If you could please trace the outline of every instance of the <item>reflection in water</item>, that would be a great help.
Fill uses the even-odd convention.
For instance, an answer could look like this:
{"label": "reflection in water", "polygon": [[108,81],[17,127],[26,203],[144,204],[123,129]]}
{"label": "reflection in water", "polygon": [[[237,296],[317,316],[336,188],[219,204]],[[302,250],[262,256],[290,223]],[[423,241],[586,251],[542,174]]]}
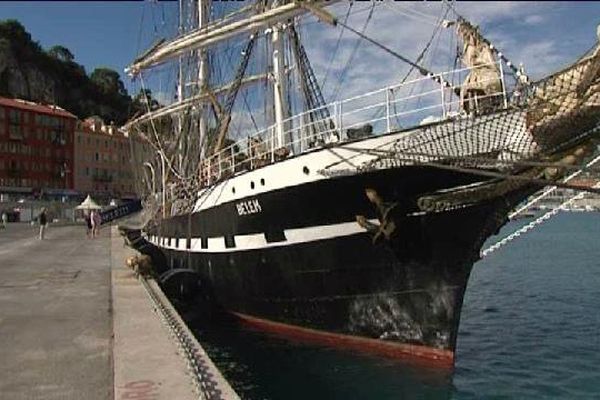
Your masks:
{"label": "reflection in water", "polygon": [[452,392],[451,371],[408,365],[400,361],[362,354],[356,354],[328,347],[292,341],[245,326],[233,317],[220,315],[207,322],[190,313],[183,313],[190,327],[211,357],[243,399],[397,399],[401,398],[440,399],[449,399]]}

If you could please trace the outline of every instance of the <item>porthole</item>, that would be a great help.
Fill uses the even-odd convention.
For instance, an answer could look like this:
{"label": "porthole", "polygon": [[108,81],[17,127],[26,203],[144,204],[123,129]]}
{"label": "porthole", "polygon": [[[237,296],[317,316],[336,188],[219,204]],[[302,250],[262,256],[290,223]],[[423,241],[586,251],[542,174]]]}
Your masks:
{"label": "porthole", "polygon": [[255,185],[253,181],[252,180],[250,185],[251,189],[254,189],[255,187]]}
{"label": "porthole", "polygon": [[310,171],[309,171],[308,167],[304,166],[303,169],[304,174],[308,175]]}
{"label": "porthole", "polygon": [[260,182],[263,187],[265,185],[265,181],[264,178],[262,178],[261,177]]}
{"label": "porthole", "polygon": [[235,187],[232,187],[232,193],[235,194],[236,192]]}

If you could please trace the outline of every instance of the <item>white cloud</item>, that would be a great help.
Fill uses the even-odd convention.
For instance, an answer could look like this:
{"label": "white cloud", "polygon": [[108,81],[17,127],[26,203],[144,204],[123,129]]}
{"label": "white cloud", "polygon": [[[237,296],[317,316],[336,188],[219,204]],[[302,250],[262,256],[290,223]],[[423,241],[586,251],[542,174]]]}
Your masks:
{"label": "white cloud", "polygon": [[[566,65],[590,47],[595,39],[596,21],[590,22],[591,18],[583,19],[583,15],[597,15],[600,10],[600,3],[586,5],[582,11],[565,3],[525,2],[451,2],[459,13],[480,27],[481,32],[516,65],[522,62],[532,78],[537,79]],[[302,17],[301,36],[317,78],[321,83],[328,70],[328,79],[323,91],[328,102],[345,70],[345,75],[336,100],[381,88],[398,82],[410,68],[407,64],[363,39],[354,56],[350,59],[358,39],[357,35],[345,29],[337,51],[336,46],[342,27],[333,28],[311,16]],[[415,60],[431,37],[434,27],[430,22],[440,18],[445,2],[414,2],[406,3],[389,1],[368,3],[354,2],[347,24],[360,32],[374,4],[375,10],[366,30],[366,35],[411,60]],[[445,30],[431,43],[429,55],[419,63],[436,72],[446,71],[453,68],[457,46],[454,27]],[[236,131],[253,127],[243,103],[238,99],[232,122]],[[341,2],[329,8],[342,22],[349,6],[349,2]],[[263,101],[254,100],[250,107],[258,122],[266,123],[266,118],[256,118],[257,107],[263,105]],[[454,19],[451,12],[447,18]],[[414,78],[421,76],[413,73]]]}
{"label": "white cloud", "polygon": [[541,24],[545,20],[543,16],[535,14],[525,17],[524,22],[525,24],[530,25],[536,25]]}
{"label": "white cloud", "polygon": [[[576,50],[568,40],[572,34],[568,27],[578,22],[573,16],[578,12],[566,3],[520,2],[459,2],[453,4],[457,11],[480,28],[481,32],[515,64],[522,63],[533,78],[539,78],[571,62],[592,44],[582,43],[580,37],[571,38],[581,50]],[[429,39],[433,28],[427,21],[439,17],[443,3],[412,3],[408,5],[392,2],[377,3],[374,13],[365,34],[411,60],[415,60]],[[407,64],[363,40],[350,65],[352,71],[347,73],[338,99],[361,92],[383,87],[397,81],[410,68]],[[329,65],[329,71],[325,93],[331,94],[335,78],[339,78],[352,52],[358,35],[346,30],[334,61],[329,64],[341,27],[333,29],[323,24],[310,24],[304,35],[307,51],[311,57],[311,62],[318,78],[322,80]],[[430,47],[433,58],[426,58],[422,64],[437,72],[452,69],[456,47],[453,29],[447,29]],[[349,18],[348,25],[360,31],[369,12],[364,11],[353,15]],[[344,17],[349,3],[342,3],[331,8],[341,21]],[[353,10],[358,8],[355,2]]]}

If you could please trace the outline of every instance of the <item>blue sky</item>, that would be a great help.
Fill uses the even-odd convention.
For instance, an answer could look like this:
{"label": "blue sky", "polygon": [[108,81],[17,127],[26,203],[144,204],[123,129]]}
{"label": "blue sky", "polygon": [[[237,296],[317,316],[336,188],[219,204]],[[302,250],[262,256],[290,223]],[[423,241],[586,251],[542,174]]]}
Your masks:
{"label": "blue sky", "polygon": [[[96,67],[105,66],[120,71],[130,92],[134,87],[121,71],[155,36],[154,31],[174,24],[177,6],[175,2],[68,2],[40,1],[36,2],[0,2],[0,19],[14,18],[20,21],[37,41],[45,48],[58,44],[64,45],[74,53],[77,62],[84,65],[89,74]],[[600,21],[600,2],[460,2],[454,4],[458,11],[480,25],[483,33],[495,43],[515,63],[524,62],[527,70],[536,78],[564,65],[592,46],[596,39],[596,26]],[[425,39],[432,30],[417,19],[404,18],[401,12],[386,9],[387,5],[378,6],[379,16],[374,17],[366,33],[378,39],[393,43],[389,46],[401,50],[403,54],[414,58],[424,43],[412,39]],[[378,50],[361,46],[358,59],[369,63],[350,77],[354,88],[374,85],[378,87],[393,81],[406,66],[396,64]],[[340,31],[335,29],[323,30],[319,23],[312,23],[316,27],[306,34],[308,54],[313,57],[313,65],[318,76],[323,76],[333,47]],[[409,2],[397,5],[435,16],[439,15],[440,3]],[[342,51],[334,64],[330,67],[334,73],[342,68],[348,55]],[[350,16],[354,27],[361,27],[367,12]],[[348,4],[344,2],[334,7],[334,11],[343,17]],[[346,32],[343,37],[343,43],[351,47],[355,37]],[[368,3],[355,3],[354,9],[368,7]],[[144,33],[140,41],[140,30]]]}
{"label": "blue sky", "polygon": [[165,8],[165,22],[170,22],[178,5],[173,2],[163,2],[157,6],[146,2],[105,2],[100,1],[90,2],[33,1],[9,2],[0,2],[0,19],[17,19],[23,24],[34,40],[38,41],[44,49],[59,44],[71,50],[77,62],[85,66],[88,73],[97,67],[107,66],[122,73],[124,82],[128,85],[129,81],[123,73],[123,69],[141,50],[139,36],[143,18],[145,43],[149,42],[154,30],[153,25],[162,26],[162,15],[161,8]]}

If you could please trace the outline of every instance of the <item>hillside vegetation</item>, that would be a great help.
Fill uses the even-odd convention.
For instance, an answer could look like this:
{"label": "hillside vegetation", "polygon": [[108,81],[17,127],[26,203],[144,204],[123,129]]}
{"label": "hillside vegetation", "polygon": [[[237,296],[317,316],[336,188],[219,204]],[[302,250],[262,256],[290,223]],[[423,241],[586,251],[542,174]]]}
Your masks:
{"label": "hillside vegetation", "polygon": [[118,73],[112,69],[99,67],[95,69],[88,75],[83,66],[75,62],[75,57],[70,50],[58,44],[48,49],[43,49],[38,42],[34,41],[21,23],[15,20],[0,21],[0,96],[25,99],[32,101],[56,104],[76,115],[81,119],[94,115],[100,116],[107,122],[113,122],[119,125],[127,121],[131,116],[141,113],[145,108],[144,100],[156,105],[155,101],[147,98],[152,95],[149,91],[141,92],[133,98],[128,93]]}

